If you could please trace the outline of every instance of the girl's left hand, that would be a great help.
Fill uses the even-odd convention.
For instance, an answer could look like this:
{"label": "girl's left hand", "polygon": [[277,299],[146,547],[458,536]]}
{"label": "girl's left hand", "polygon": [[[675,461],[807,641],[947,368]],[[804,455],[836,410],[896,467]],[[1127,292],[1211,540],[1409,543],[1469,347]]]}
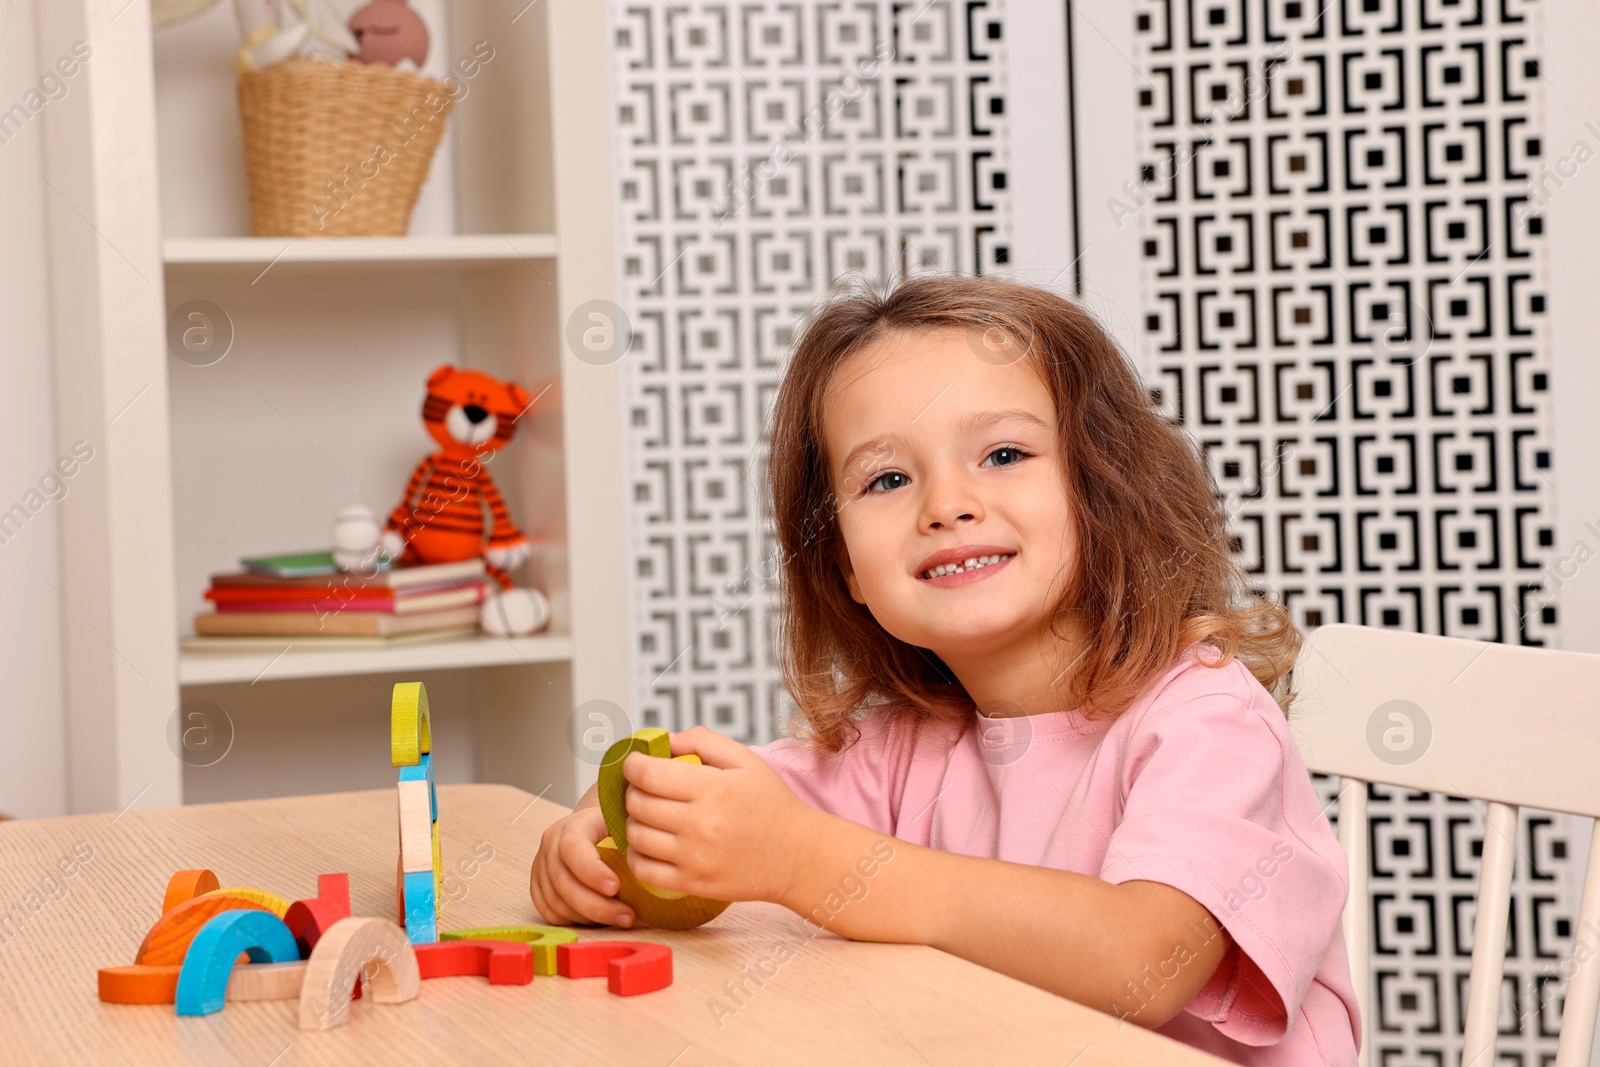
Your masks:
{"label": "girl's left hand", "polygon": [[639,879],[652,887],[723,900],[783,901],[805,870],[808,828],[818,812],[800,800],[768,764],[745,746],[705,726],[670,735],[672,755],[698,754],[703,765],[631,753],[621,767],[630,787],[626,794],[628,862]]}

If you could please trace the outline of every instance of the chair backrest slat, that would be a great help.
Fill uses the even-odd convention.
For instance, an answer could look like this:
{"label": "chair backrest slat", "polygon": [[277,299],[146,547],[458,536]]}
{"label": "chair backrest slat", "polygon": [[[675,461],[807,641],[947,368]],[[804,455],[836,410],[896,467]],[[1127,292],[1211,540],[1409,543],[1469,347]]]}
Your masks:
{"label": "chair backrest slat", "polygon": [[1371,915],[1368,904],[1369,836],[1367,805],[1368,782],[1353,778],[1343,778],[1340,782],[1337,813],[1339,839],[1347,857],[1349,872],[1349,892],[1341,921],[1352,973],[1356,977],[1355,990],[1361,1022],[1365,1035],[1359,1050],[1359,1067],[1370,1067],[1372,1016],[1370,1012],[1370,982],[1360,978],[1370,974]]}
{"label": "chair backrest slat", "polygon": [[1462,1067],[1494,1067],[1496,1041],[1499,1024],[1499,1007],[1510,916],[1512,880],[1516,859],[1517,807],[1499,803],[1490,803],[1485,820],[1464,1033]]}
{"label": "chair backrest slat", "polygon": [[1569,972],[1555,1067],[1589,1067],[1600,998],[1600,825],[1593,825],[1575,936],[1574,950],[1568,961]]}
{"label": "chair backrest slat", "polygon": [[[1488,802],[1464,1034],[1463,1067],[1494,1067],[1519,808],[1528,807],[1595,818],[1600,815],[1600,790],[1592,764],[1600,741],[1600,656],[1337,624],[1314,630],[1295,668],[1295,686],[1300,694],[1289,720],[1308,770],[1340,777],[1339,835],[1350,865],[1350,892],[1343,923],[1362,1019],[1361,1067],[1369,1065],[1375,1026],[1369,1010],[1371,914],[1368,896],[1369,838],[1366,783],[1376,783]],[[1558,1052],[1558,1067],[1588,1067],[1600,996],[1600,845],[1592,844],[1579,921],[1579,943],[1594,930],[1593,957],[1578,956],[1572,966]]]}

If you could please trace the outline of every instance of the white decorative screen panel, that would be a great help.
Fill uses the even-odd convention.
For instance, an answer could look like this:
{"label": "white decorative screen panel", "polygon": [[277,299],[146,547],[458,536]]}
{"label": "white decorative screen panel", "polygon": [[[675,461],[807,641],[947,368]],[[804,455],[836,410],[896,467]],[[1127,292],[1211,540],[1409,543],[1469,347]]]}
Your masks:
{"label": "white decorative screen panel", "polygon": [[[1339,621],[1533,645],[1554,644],[1558,616],[1546,573],[1555,556],[1551,397],[1542,222],[1528,188],[1544,154],[1539,5],[1510,0],[1141,0],[1133,6],[1138,159],[1129,186],[1105,205],[1140,245],[1143,331],[1154,354],[1153,397],[1202,444],[1227,506],[1236,553],[1258,588],[1280,596],[1304,630]],[[1374,787],[1371,796],[1373,992],[1366,1032],[1375,1064],[1458,1063],[1483,823],[1480,804]],[[1526,813],[1521,822],[1499,1064],[1540,1064],[1552,1056],[1560,1019],[1561,963],[1572,953],[1576,890],[1568,863],[1571,827],[1565,818]],[[1319,783],[1331,805],[1334,783]]]}
{"label": "white decorative screen panel", "polygon": [[769,740],[786,703],[774,657],[773,583],[776,565],[763,489],[767,416],[797,323],[835,280],[852,276],[879,279],[926,271],[984,273],[1008,263],[1011,237],[1002,4],[998,0],[667,2],[613,4],[623,293],[635,336],[628,367],[638,724],[680,729],[702,722],[751,744]]}

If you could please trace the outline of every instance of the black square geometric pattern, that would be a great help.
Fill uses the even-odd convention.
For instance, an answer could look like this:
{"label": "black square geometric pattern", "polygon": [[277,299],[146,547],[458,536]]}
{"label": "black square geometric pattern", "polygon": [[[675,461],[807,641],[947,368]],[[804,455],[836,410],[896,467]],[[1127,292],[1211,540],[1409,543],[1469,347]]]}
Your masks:
{"label": "black square geometric pattern", "polygon": [[[1258,590],[1278,596],[1304,630],[1337,621],[1532,645],[1553,644],[1557,620],[1549,335],[1544,302],[1544,76],[1539,72],[1540,4],[1439,0],[1135,0],[1136,157],[1130,191],[1094,208],[1137,222],[1144,336],[1161,413],[1189,430],[1205,451],[1241,562]],[[1457,1064],[1483,826],[1479,803],[1372,787],[1371,794],[1372,1062]],[[1521,819],[1499,1062],[1537,1064],[1552,1058],[1578,890],[1568,819],[1528,812]],[[1318,788],[1331,805],[1337,783],[1319,779]]]}
{"label": "black square geometric pattern", "polygon": [[1011,209],[1002,0],[685,0],[663,3],[610,0],[622,291],[634,341],[625,361],[634,632],[634,725],[683,729],[702,722],[751,745],[768,741],[789,706],[776,668],[774,597],[777,559],[762,508],[767,419],[798,320],[835,280],[851,275],[876,280],[931,271],[989,273],[1010,263]]}

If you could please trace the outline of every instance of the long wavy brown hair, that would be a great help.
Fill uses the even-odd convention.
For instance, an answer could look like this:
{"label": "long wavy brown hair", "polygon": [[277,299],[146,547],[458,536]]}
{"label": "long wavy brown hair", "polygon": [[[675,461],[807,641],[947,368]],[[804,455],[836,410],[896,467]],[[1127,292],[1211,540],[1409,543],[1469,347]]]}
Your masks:
{"label": "long wavy brown hair", "polygon": [[923,277],[884,290],[856,289],[837,294],[813,314],[791,358],[776,399],[770,437],[769,486],[780,558],[779,646],[783,677],[800,715],[790,729],[822,748],[836,752],[855,740],[855,722],[874,710],[920,722],[968,717],[976,705],[937,655],[893,637],[850,595],[839,565],[845,554],[823,432],[824,403],[836,369],[851,356],[890,333],[959,330],[1021,348],[1054,396],[1069,502],[1077,524],[1077,566],[1052,612],[1051,629],[1062,641],[1061,706],[1101,720],[1121,715],[1196,641],[1217,648],[1214,667],[1239,659],[1286,710],[1292,699],[1288,677],[1301,637],[1282,606],[1251,591],[1230,550],[1221,500],[1200,457],[1181,430],[1154,411],[1131,363],[1088,312],[1057,294],[987,277]]}

